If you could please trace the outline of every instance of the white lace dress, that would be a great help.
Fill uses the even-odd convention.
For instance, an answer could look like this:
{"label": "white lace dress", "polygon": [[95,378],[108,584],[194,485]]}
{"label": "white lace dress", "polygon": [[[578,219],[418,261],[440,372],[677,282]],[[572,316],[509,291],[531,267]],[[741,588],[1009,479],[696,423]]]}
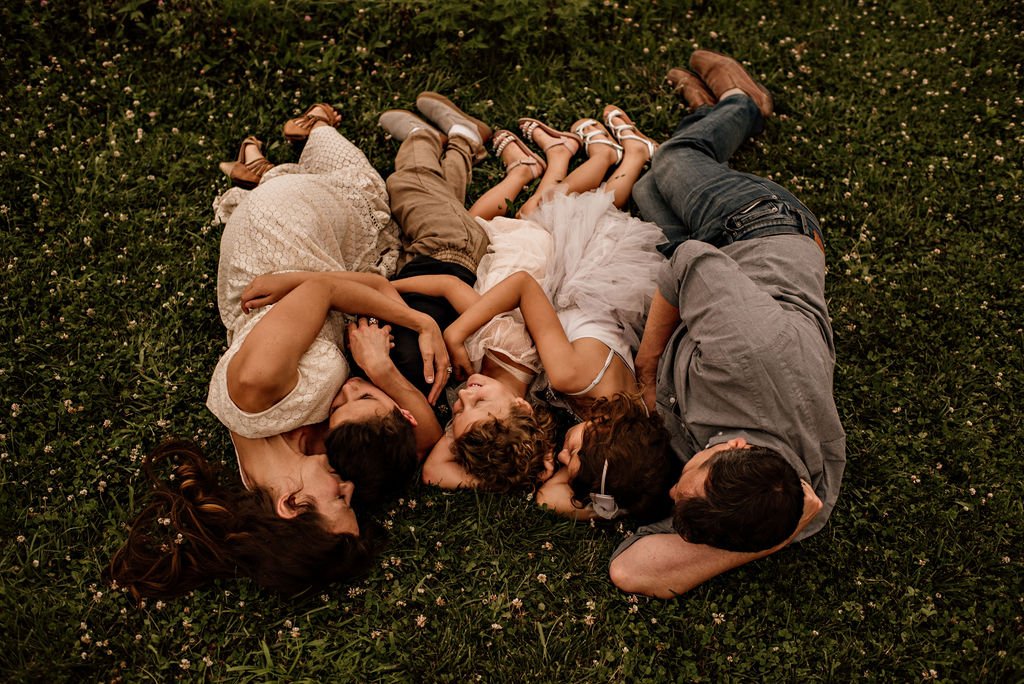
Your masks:
{"label": "white lace dress", "polygon": [[299,270],[310,271],[359,271],[393,275],[399,252],[398,230],[390,215],[384,181],[362,153],[334,129],[325,125],[312,131],[298,163],[277,166],[266,174],[258,187],[250,192],[235,188],[222,195],[214,204],[218,219],[226,223],[222,237],[218,276],[218,307],[227,332],[228,348],[218,363],[210,383],[206,406],[232,431],[249,438],[268,437],[326,419],[330,403],[350,372],[343,350],[344,323],[340,314],[331,313],[317,338],[299,362],[299,382],[289,395],[262,413],[248,413],[238,408],[227,394],[226,368],[250,331],[272,306],[246,314],[241,311],[241,294],[252,278],[265,273]]}

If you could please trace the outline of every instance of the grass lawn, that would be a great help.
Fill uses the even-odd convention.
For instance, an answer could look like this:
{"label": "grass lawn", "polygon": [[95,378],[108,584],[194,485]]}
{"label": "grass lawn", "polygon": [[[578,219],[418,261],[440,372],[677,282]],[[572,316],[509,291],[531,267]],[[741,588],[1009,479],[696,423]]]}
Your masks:
{"label": "grass lawn", "polygon": [[[0,680],[21,681],[702,681],[741,680],[1019,681],[1024,678],[1023,412],[1018,395],[1024,387],[1024,208],[1022,179],[1024,18],[1015,0],[799,3],[626,0],[276,0],[6,0],[0,4],[0,265]],[[390,540],[376,568],[363,580],[290,599],[268,594],[246,581],[218,582],[180,599],[137,606],[100,578],[143,491],[139,459],[167,435],[192,437],[232,467],[228,433],[204,407],[208,378],[225,343],[214,299],[220,227],[213,224],[212,200],[229,185],[216,168],[249,132],[267,140],[273,161],[295,160],[296,152],[280,137],[280,123],[319,100],[333,102],[345,116],[340,127],[386,176],[397,148],[375,124],[386,107],[411,107],[419,90],[438,90],[496,126],[513,127],[518,116],[537,116],[561,127],[616,102],[652,137],[667,138],[682,111],[662,78],[699,46],[739,55],[775,93],[778,115],[734,163],[792,188],[820,216],[828,245],[828,293],[838,349],[834,389],[850,446],[842,494],[827,529],[805,543],[707,583],[679,600],[658,601],[621,594],[607,580],[607,558],[625,531],[556,520],[522,498],[416,488],[385,518]],[[480,165],[471,195],[501,176],[499,161]]]}

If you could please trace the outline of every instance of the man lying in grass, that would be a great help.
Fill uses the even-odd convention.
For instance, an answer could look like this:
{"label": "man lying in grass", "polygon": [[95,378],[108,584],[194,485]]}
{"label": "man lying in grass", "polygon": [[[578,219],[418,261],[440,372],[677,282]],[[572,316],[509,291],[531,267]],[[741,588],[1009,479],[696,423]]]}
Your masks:
{"label": "man lying in grass", "polygon": [[748,137],[760,132],[773,107],[771,96],[733,59],[707,51],[696,51],[689,63],[698,75],[676,68],[668,76],[694,110],[654,156],[651,169],[633,191],[643,217],[660,225],[669,242],[661,247],[672,259],[664,266],[636,360],[648,406],[659,411],[673,436],[673,447],[686,466],[670,494],[676,503],[673,517],[641,529],[617,548],[610,565],[611,580],[623,590],[667,598],[684,593],[713,576],[765,556],[822,529],[836,501],[845,464],[845,437],[831,392],[835,352],[824,293],[824,247],[817,219],[792,194],[773,182],[729,169],[724,163]]}

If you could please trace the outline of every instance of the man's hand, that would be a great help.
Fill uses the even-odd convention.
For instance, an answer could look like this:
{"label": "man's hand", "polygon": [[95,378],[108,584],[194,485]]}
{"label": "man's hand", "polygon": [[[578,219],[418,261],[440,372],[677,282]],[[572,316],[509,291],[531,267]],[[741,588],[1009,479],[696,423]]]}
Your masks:
{"label": "man's hand", "polygon": [[643,386],[643,399],[650,412],[656,411],[656,394],[657,374],[659,362],[670,338],[680,322],[678,309],[665,299],[657,290],[654,295],[642,338],[635,357],[635,366],[637,379]]}
{"label": "man's hand", "polygon": [[647,407],[649,412],[653,415],[656,410],[656,374],[658,362],[657,358],[650,362],[645,362],[644,359],[638,356],[635,361],[636,379],[642,390],[642,400]]}
{"label": "man's hand", "polygon": [[805,481],[801,480],[802,488],[804,493],[803,510],[802,516],[794,533],[790,538],[790,540],[805,528],[817,515],[823,509],[823,502],[818,498],[810,484]]}

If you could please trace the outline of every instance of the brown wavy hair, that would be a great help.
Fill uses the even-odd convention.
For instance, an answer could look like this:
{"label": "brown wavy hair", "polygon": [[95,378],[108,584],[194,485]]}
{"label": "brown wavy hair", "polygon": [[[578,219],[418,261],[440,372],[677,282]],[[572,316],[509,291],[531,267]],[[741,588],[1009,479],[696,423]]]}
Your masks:
{"label": "brown wavy hair", "polygon": [[406,491],[412,482],[418,466],[414,429],[399,408],[395,408],[390,414],[361,421],[343,422],[329,432],[325,440],[328,460],[343,479],[352,481],[355,487],[350,505],[359,513],[379,510]]}
{"label": "brown wavy hair", "polygon": [[513,405],[505,418],[494,418],[478,421],[452,442],[455,460],[480,482],[480,488],[499,493],[536,489],[540,483],[539,478],[545,471],[545,457],[552,451],[555,420],[550,411],[543,407],[535,406],[532,412],[520,405]]}
{"label": "brown wavy hair", "polygon": [[[350,578],[368,569],[374,551],[373,530],[366,525],[362,536],[328,533],[321,517],[311,504],[305,504],[297,517],[288,520],[277,515],[271,496],[263,489],[245,490],[240,484],[225,486],[219,480],[217,467],[208,462],[200,448],[191,441],[174,439],[163,443],[143,461],[143,469],[153,488],[148,501],[131,526],[126,543],[113,555],[106,577],[129,590],[136,599],[144,597],[167,598],[183,594],[212,579],[248,576],[260,586],[291,595],[312,586]],[[176,460],[170,480],[161,480],[157,474],[157,466]]]}
{"label": "brown wavy hair", "polygon": [[579,455],[580,468],[570,482],[573,504],[581,508],[591,502],[590,494],[600,492],[602,474],[605,461],[609,464],[604,493],[614,496],[618,506],[626,511],[630,517],[643,524],[663,519],[671,514],[673,503],[668,493],[680,476],[682,465],[671,447],[671,437],[657,414],[649,415],[639,397],[617,392],[612,398],[600,398],[589,404],[586,414],[590,423],[585,430]]}

